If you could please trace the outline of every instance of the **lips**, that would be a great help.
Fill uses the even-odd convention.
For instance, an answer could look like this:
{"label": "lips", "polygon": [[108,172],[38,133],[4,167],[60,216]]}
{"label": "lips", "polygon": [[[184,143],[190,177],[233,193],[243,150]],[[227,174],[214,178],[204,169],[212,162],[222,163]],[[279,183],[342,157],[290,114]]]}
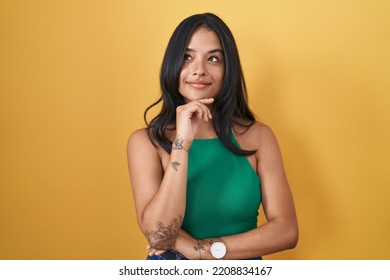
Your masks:
{"label": "lips", "polygon": [[205,88],[210,85],[211,85],[211,83],[202,81],[194,81],[190,82],[187,82],[188,84],[194,88],[201,89]]}

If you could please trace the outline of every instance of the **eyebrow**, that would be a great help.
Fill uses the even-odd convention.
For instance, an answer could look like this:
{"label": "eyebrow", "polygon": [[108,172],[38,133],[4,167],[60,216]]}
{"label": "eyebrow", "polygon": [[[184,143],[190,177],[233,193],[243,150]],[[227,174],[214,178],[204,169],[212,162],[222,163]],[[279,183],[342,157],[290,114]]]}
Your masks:
{"label": "eyebrow", "polygon": [[[219,52],[223,54],[224,53],[222,49],[215,49],[208,51],[208,53],[212,53]],[[186,48],[186,51],[191,52],[196,52],[196,50],[190,48]]]}

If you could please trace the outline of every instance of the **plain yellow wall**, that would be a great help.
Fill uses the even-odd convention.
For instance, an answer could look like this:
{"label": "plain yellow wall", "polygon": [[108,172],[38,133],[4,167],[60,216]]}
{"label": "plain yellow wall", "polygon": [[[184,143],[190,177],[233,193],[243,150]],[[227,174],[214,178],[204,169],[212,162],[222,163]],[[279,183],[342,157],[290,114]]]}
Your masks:
{"label": "plain yellow wall", "polygon": [[362,0],[296,1],[118,1],[71,0],[63,1],[40,0],[30,1],[0,0],[0,220],[0,259],[144,259],[146,243],[136,224],[126,160],[126,140],[131,131],[143,126],[143,110],[159,96],[158,75],[163,53],[171,33],[180,21],[191,14],[209,11],[220,15],[231,28],[237,40],[249,92],[250,104],[258,117],[273,128],[280,142],[290,183],[294,194],[300,225],[300,240],[296,249],[266,257],[272,259],[390,259],[390,205],[390,181],[388,173],[390,162],[390,2]]}

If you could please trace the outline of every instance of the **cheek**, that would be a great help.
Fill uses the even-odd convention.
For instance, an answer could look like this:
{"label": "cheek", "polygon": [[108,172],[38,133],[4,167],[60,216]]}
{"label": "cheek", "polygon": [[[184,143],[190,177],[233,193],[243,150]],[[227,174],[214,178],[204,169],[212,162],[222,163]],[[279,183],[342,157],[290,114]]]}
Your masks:
{"label": "cheek", "polygon": [[189,74],[189,65],[187,63],[183,63],[182,67],[181,68],[180,77],[183,78]]}
{"label": "cheek", "polygon": [[222,82],[224,78],[224,70],[219,69],[215,71],[213,77],[214,75],[214,80],[219,83],[223,83]]}
{"label": "cheek", "polygon": [[181,88],[183,86],[185,78],[185,74],[183,70],[182,70],[179,77],[179,88]]}
{"label": "cheek", "polygon": [[180,79],[180,83],[181,83],[185,80],[188,75],[188,71],[186,67],[182,67],[179,78]]}

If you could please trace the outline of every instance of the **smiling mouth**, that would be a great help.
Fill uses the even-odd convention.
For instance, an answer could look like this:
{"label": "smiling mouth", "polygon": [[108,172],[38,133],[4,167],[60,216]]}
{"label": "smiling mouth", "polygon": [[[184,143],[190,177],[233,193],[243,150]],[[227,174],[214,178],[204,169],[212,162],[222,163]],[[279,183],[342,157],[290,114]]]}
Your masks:
{"label": "smiling mouth", "polygon": [[188,84],[194,88],[201,89],[205,88],[210,85],[211,85],[211,83],[197,82],[189,82]]}

